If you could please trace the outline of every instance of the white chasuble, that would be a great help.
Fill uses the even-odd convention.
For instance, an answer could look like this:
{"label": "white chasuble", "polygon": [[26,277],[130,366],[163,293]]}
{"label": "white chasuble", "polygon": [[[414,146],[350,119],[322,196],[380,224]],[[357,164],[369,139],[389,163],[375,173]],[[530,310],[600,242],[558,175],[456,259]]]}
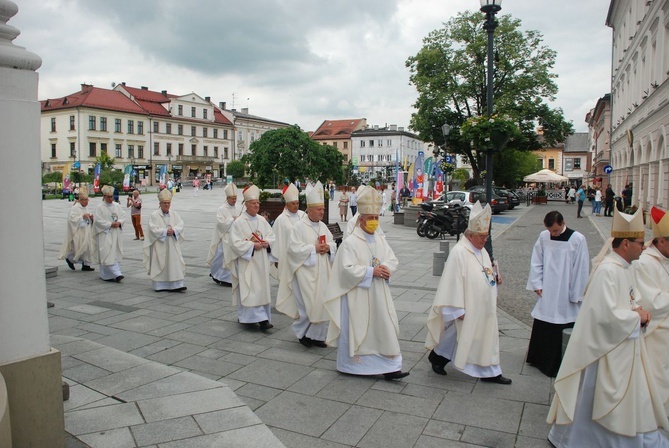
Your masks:
{"label": "white chasuble", "polygon": [[93,236],[93,244],[94,248],[93,253],[94,261],[102,265],[113,265],[122,261],[123,255],[122,227],[111,228],[112,223],[117,222],[124,223],[126,215],[119,204],[115,202],[109,204],[104,201],[94,208]]}
{"label": "white chasuble", "polygon": [[88,209],[77,202],[71,209],[68,216],[66,235],[59,255],[59,259],[65,259],[70,254],[72,254],[70,261],[75,262],[89,262],[93,259],[91,237],[92,221],[82,216],[89,213]]}
{"label": "white chasuble", "polygon": [[[185,279],[185,263],[182,254],[181,245],[184,240],[183,233],[184,224],[178,213],[171,209],[166,215],[159,209],[152,213],[149,220],[149,231],[144,246],[144,265],[150,278],[155,282],[175,282]],[[167,226],[171,226],[174,231],[174,235],[167,235]]]}

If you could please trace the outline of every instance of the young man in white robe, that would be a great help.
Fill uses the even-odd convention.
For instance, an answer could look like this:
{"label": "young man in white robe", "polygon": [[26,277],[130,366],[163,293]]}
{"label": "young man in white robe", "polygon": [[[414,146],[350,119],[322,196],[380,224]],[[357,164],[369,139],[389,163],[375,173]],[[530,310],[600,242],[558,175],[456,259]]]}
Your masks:
{"label": "young man in white robe", "polygon": [[638,260],[632,263],[632,268],[639,293],[637,303],[651,314],[652,320],[647,326],[644,338],[647,350],[649,354],[648,361],[665,408],[669,408],[669,343],[669,214],[656,207],[651,207],[650,214],[653,236],[652,244],[644,251]]}
{"label": "young man in white robe", "polygon": [[588,279],[590,262],[586,238],[582,234],[567,227],[564,217],[557,211],[551,211],[544,216],[544,223],[546,230],[542,231],[533,248],[530,265],[530,271],[526,288],[536,294],[537,301],[531,314],[534,319],[526,362],[538,368],[541,372],[550,377],[556,377],[562,358],[562,330],[573,327],[582,302],[584,289]]}
{"label": "young man in white robe", "polygon": [[84,186],[79,189],[79,199],[72,207],[69,213],[67,223],[66,236],[60,251],[59,259],[64,259],[71,270],[75,270],[75,263],[82,263],[81,271],[95,271],[90,265],[93,258],[91,251],[92,247],[91,236],[91,231],[94,218],[87,208],[89,201],[88,188]]}
{"label": "young man in white robe", "polygon": [[499,337],[496,305],[499,286],[502,280],[484,247],[489,235],[492,212],[488,203],[484,209],[477,200],[470,213],[468,227],[463,236],[451,251],[445,265],[427,321],[427,334],[425,347],[432,350],[428,357],[434,372],[440,375],[446,375],[445,366],[452,361],[455,368],[472,377],[479,378],[483,381],[506,385],[511,384],[512,380],[503,376],[500,364]]}
{"label": "young man in white robe", "polygon": [[282,259],[285,265],[280,282],[276,306],[277,310],[295,319],[292,329],[301,344],[307,347],[327,347],[326,340],[329,318],[323,303],[337,246],[329,229],[322,221],[325,209],[324,189],[319,180],[307,195],[307,212],[295,225],[286,244],[286,254]]}
{"label": "young man in white robe", "polygon": [[238,319],[240,323],[249,325],[258,324],[261,330],[267,330],[273,327],[271,323],[271,303],[269,277],[270,267],[269,253],[275,241],[275,236],[269,223],[259,214],[260,204],[259,200],[260,192],[257,186],[247,186],[243,191],[244,202],[246,209],[232,224],[229,234],[229,252],[226,247],[224,254],[226,265],[232,274],[232,295],[233,305],[237,307]]}
{"label": "young man in white robe", "polygon": [[120,282],[124,277],[121,270],[121,261],[123,257],[122,226],[126,218],[126,214],[118,203],[113,201],[114,189],[112,186],[106,185],[101,188],[103,195],[103,202],[94,209],[93,232],[92,240],[93,244],[93,254],[94,262],[100,265],[99,275],[102,280]]}
{"label": "young man in white robe", "polygon": [[[595,261],[593,271],[586,288],[583,302],[554,385],[555,393],[546,422],[553,425],[549,433],[549,441],[558,448],[575,447],[669,447],[669,440],[665,431],[669,429],[669,422],[648,361],[650,356],[657,356],[646,351],[644,332],[651,319],[650,313],[636,303],[637,289],[630,264],[639,257],[644,249],[645,232],[641,210],[634,215],[627,215],[614,210],[611,237]],[[598,264],[610,245],[612,251]]]}
{"label": "young man in white robe", "polygon": [[148,237],[144,246],[144,265],[151,280],[155,291],[166,291],[179,292],[184,291],[188,288],[184,285],[185,271],[185,264],[182,254],[181,245],[184,240],[183,233],[184,223],[176,211],[171,210],[172,194],[169,190],[165,189],[158,194],[159,208],[150,215]]}
{"label": "young man in white robe", "polygon": [[373,188],[367,186],[362,188],[357,201],[359,209],[358,226],[340,245],[335,258],[325,299],[325,306],[330,318],[326,342],[330,346],[337,347],[337,370],[344,373],[358,375],[382,375],[389,381],[403,378],[410,373],[401,371],[402,359],[399,343],[399,324],[389,285],[390,278],[398,266],[398,260],[384,237],[377,233],[381,201],[380,194]]}
{"label": "young man in white robe", "polygon": [[210,245],[207,263],[210,267],[210,275],[214,282],[222,286],[232,287],[232,276],[229,269],[224,266],[224,250],[228,243],[228,234],[233,222],[241,213],[241,206],[237,206],[237,188],[235,184],[231,183],[225,187],[226,202],[218,208],[217,215],[217,220]]}
{"label": "young man in white robe", "polygon": [[299,191],[295,185],[291,183],[283,187],[282,194],[285,204],[283,212],[275,219],[272,229],[275,236],[275,241],[272,247],[270,259],[273,262],[278,262],[278,274],[279,282],[281,282],[281,278],[286,276],[284,272],[287,265],[280,262],[285,259],[288,242],[291,233],[295,225],[305,215],[304,211],[299,210]]}

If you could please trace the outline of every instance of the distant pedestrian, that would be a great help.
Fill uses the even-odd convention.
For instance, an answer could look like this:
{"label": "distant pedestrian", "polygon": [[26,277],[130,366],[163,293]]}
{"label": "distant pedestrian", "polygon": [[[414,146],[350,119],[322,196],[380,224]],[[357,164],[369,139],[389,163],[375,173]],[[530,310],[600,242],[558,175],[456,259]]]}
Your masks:
{"label": "distant pedestrian", "polygon": [[584,202],[586,198],[586,195],[582,185],[581,185],[576,193],[576,194],[578,205],[577,214],[577,218],[582,218],[582,215],[581,215]]}
{"label": "distant pedestrian", "polygon": [[622,194],[623,204],[625,209],[629,207],[631,207],[632,199],[632,187],[628,184],[629,185],[625,185],[625,187],[621,194]]}
{"label": "distant pedestrian", "polygon": [[200,179],[199,181],[198,177],[195,177],[193,181],[194,195],[195,196],[197,197],[199,193]]}
{"label": "distant pedestrian", "polygon": [[127,207],[131,207],[131,219],[135,232],[135,236],[134,240],[144,240],[144,235],[141,223],[141,216],[142,200],[140,194],[138,190],[134,190],[132,194],[127,198]]}
{"label": "distant pedestrian", "polygon": [[332,201],[334,200],[335,192],[335,186],[334,182],[331,181],[329,184],[329,189],[330,201]]}
{"label": "distant pedestrian", "polygon": [[612,217],[613,213],[614,201],[615,194],[610,184],[608,184],[605,193],[605,203],[604,216]]}
{"label": "distant pedestrian", "polygon": [[572,204],[575,202],[576,191],[574,187],[572,186],[571,186],[568,193],[569,203]]}
{"label": "distant pedestrian", "polygon": [[348,199],[347,193],[345,189],[343,189],[339,200],[338,207],[339,207],[340,219],[341,222],[346,222],[347,218],[348,210],[349,197]]}
{"label": "distant pedestrian", "polygon": [[357,212],[357,196],[355,187],[352,187],[350,191],[351,191],[349,198],[349,206],[351,210],[352,216],[355,216]]}
{"label": "distant pedestrian", "polygon": [[595,205],[595,215],[597,216],[601,216],[602,197],[602,193],[600,187],[595,187],[595,199],[594,197]]}

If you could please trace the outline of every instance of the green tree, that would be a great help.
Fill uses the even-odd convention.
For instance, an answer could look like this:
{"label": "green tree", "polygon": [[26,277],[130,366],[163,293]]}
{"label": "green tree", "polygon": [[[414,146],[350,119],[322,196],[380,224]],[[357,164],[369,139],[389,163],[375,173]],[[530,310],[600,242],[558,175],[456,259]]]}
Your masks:
{"label": "green tree", "polygon": [[321,145],[312,139],[296,125],[289,127],[265,132],[261,137],[250,145],[250,152],[241,159],[247,166],[250,179],[262,188],[275,187],[287,179],[293,182],[297,179],[303,179],[320,180],[323,184],[332,178],[339,185],[344,179],[342,167],[343,155],[334,147]]}
{"label": "green tree", "polygon": [[235,179],[243,178],[245,174],[246,168],[243,162],[238,160],[228,162],[226,169],[226,174],[231,176]]}
{"label": "green tree", "polygon": [[115,163],[115,159],[110,156],[107,152],[103,151],[102,150],[99,157],[96,157],[96,162],[101,164],[101,171],[113,168]]}
{"label": "green tree", "polygon": [[[406,65],[410,70],[410,81],[416,88],[419,95],[415,104],[416,112],[412,115],[411,126],[424,141],[432,141],[441,146],[445,141],[440,128],[445,122],[452,126],[448,139],[449,150],[465,155],[472,165],[475,179],[481,179],[481,173],[485,168],[485,151],[472,146],[470,141],[462,137],[459,129],[467,119],[487,115],[487,79],[486,75],[487,33],[482,29],[483,13],[467,11],[445,23],[443,28],[431,32],[423,41],[423,47],[416,55],[408,58]],[[560,108],[550,108],[546,102],[554,100],[558,90],[555,81],[557,75],[552,73],[557,53],[542,44],[543,35],[536,31],[520,31],[521,21],[506,15],[499,17],[499,25],[495,32],[495,57],[493,79],[495,114],[507,117],[516,124],[520,132],[505,147],[523,151],[530,151],[562,142],[573,130],[571,123],[566,121]],[[537,125],[543,127],[544,132],[541,141],[536,132]],[[500,170],[493,170],[497,184]]]}
{"label": "green tree", "polygon": [[122,184],[124,176],[123,171],[106,169],[101,172],[100,177],[100,186],[106,185],[110,185],[112,186]]}
{"label": "green tree", "polygon": [[523,182],[522,179],[527,175],[535,172],[537,157],[534,153],[525,151],[520,151],[512,149],[508,149],[493,156],[494,162],[496,185],[511,188],[516,187]]}
{"label": "green tree", "polygon": [[54,171],[43,175],[42,179],[42,183],[44,184],[52,182],[62,182],[62,172],[58,171]]}

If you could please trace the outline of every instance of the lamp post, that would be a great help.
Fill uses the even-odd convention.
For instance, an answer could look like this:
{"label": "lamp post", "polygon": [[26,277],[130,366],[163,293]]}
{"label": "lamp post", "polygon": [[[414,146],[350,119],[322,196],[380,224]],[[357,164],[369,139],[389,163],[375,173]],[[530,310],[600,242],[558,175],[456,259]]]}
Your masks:
{"label": "lamp post", "polygon": [[[444,138],[444,159],[447,159],[449,157],[447,148],[448,134],[449,136],[452,126],[446,123],[441,127]],[[449,191],[448,173],[444,173],[445,178],[444,179],[445,188],[444,189],[445,192]]]}
{"label": "lamp post", "polygon": [[[487,34],[487,96],[486,103],[487,109],[486,113],[489,118],[493,113],[493,39],[494,31],[498,24],[495,18],[496,13],[500,11],[502,0],[480,0],[481,12],[485,13],[486,17],[483,27]],[[490,205],[492,199],[492,193],[493,157],[492,148],[486,149],[486,197]],[[491,259],[493,259],[492,239],[490,234],[485,247],[489,254]]]}

